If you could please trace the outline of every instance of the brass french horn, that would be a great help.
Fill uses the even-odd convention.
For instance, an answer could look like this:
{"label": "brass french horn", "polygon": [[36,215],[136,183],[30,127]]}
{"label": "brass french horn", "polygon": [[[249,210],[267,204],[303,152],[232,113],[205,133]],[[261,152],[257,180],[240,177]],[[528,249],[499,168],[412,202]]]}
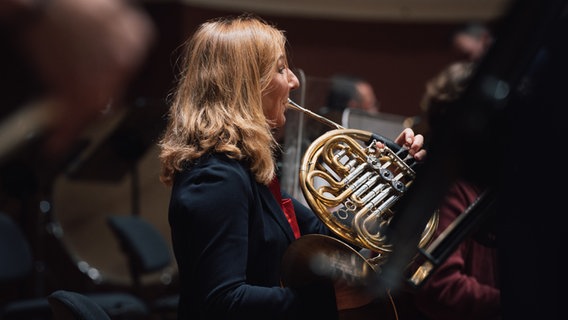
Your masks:
{"label": "brass french horn", "polygon": [[[283,272],[283,283],[287,285],[300,285],[312,277],[328,276],[335,280],[339,279],[352,283],[364,284],[380,271],[380,267],[386,260],[392,248],[384,234],[385,229],[395,214],[395,205],[412,183],[416,175],[411,159],[406,150],[376,134],[361,130],[345,128],[289,100],[290,108],[300,111],[333,128],[313,141],[305,152],[302,160],[299,179],[302,191],[308,205],[338,238],[319,235],[305,235],[293,243],[285,254]],[[438,224],[438,214],[436,210],[431,216],[422,234],[419,247],[425,247],[432,239]],[[377,139],[384,143],[384,148],[376,148]],[[368,249],[371,255],[363,255],[359,249]]]}

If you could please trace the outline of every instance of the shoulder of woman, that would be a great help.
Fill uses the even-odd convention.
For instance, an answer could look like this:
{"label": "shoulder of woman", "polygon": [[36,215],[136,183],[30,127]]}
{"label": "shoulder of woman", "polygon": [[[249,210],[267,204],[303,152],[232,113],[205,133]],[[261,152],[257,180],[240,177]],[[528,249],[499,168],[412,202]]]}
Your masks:
{"label": "shoulder of woman", "polygon": [[251,173],[246,164],[238,160],[230,158],[227,155],[218,153],[204,155],[191,165],[186,167],[183,171],[179,173],[176,178],[182,185],[188,182],[195,183],[196,181],[203,182],[212,182],[219,181],[225,183],[235,183],[243,185],[248,184],[251,178]]}

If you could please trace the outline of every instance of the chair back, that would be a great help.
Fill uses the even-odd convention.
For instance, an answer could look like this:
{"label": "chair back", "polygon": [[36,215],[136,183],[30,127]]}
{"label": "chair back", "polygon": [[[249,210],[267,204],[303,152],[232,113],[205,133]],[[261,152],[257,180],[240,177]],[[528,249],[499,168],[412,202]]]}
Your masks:
{"label": "chair back", "polygon": [[20,281],[30,276],[33,271],[33,258],[32,251],[27,239],[18,225],[14,222],[12,218],[5,213],[0,212],[0,284],[11,282]]}
{"label": "chair back", "polygon": [[135,285],[140,285],[140,276],[149,273],[159,271],[167,267],[172,263],[173,259],[170,248],[163,235],[152,224],[141,217],[133,215],[112,215],[107,218],[107,222],[113,232],[117,238],[123,251],[129,258],[128,260]]}
{"label": "chair back", "polygon": [[108,314],[95,302],[88,297],[82,294],[76,292],[63,290],[57,290],[48,296],[48,300],[53,313],[53,320],[111,320]]}

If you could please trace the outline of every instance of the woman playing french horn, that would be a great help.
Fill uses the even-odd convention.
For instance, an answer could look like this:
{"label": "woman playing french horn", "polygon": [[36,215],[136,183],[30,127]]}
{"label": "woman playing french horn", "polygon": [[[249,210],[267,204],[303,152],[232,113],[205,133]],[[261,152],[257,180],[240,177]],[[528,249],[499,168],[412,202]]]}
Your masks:
{"label": "woman playing french horn", "polygon": [[[307,208],[280,191],[275,175],[275,153],[279,147],[272,134],[273,129],[284,126],[290,91],[299,88],[299,81],[288,65],[284,32],[255,16],[244,14],[237,17],[223,17],[203,23],[187,43],[179,80],[171,103],[167,128],[160,142],[161,180],[171,188],[169,215],[173,245],[181,279],[181,295],[178,319],[295,319],[310,318],[333,319],[338,317],[337,308],[352,307],[335,299],[345,295],[334,291],[332,283],[321,282],[296,288],[282,286],[281,281],[281,261],[286,250],[295,239],[306,234],[330,234],[330,230]],[[406,128],[395,141],[408,148],[410,154],[420,161],[425,155],[422,136]],[[365,304],[369,299],[357,300],[356,304]]]}

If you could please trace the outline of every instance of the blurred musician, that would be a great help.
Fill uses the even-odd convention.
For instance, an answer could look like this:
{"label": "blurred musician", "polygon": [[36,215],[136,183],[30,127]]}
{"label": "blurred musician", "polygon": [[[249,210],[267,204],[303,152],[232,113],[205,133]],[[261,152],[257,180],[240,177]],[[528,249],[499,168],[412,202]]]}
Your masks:
{"label": "blurred musician", "polygon": [[[463,240],[451,255],[437,267],[426,283],[416,292],[410,296],[401,297],[398,306],[403,318],[438,320],[461,319],[499,319],[501,314],[497,254],[495,217],[493,216],[474,231],[472,235]],[[421,103],[428,125],[435,126],[446,120],[448,109],[461,107],[453,104],[468,86],[476,65],[472,62],[464,61],[450,64],[427,82]],[[459,181],[450,188],[439,208],[439,225],[435,237],[437,237],[481,195],[483,189],[468,181]],[[423,132],[428,133],[428,126],[422,126]]]}
{"label": "blurred musician", "polygon": [[[42,89],[33,92],[35,88],[29,88],[26,93],[30,95],[28,99],[42,99],[43,104],[29,113],[30,117],[27,122],[33,122],[38,128],[31,128],[30,132],[50,131],[45,145],[46,156],[59,157],[87,124],[97,118],[112,102],[120,99],[126,85],[144,59],[154,36],[154,27],[149,17],[128,1],[118,0],[1,0],[0,5],[0,28],[18,58],[22,58],[26,65],[18,73],[22,73],[28,70],[41,82]],[[7,135],[12,138],[3,140],[4,144],[14,143],[13,139],[19,138],[12,132],[4,132],[3,136]],[[12,150],[1,144],[0,149],[7,152]],[[7,85],[11,79],[4,79]],[[1,61],[10,64],[14,61]]]}

